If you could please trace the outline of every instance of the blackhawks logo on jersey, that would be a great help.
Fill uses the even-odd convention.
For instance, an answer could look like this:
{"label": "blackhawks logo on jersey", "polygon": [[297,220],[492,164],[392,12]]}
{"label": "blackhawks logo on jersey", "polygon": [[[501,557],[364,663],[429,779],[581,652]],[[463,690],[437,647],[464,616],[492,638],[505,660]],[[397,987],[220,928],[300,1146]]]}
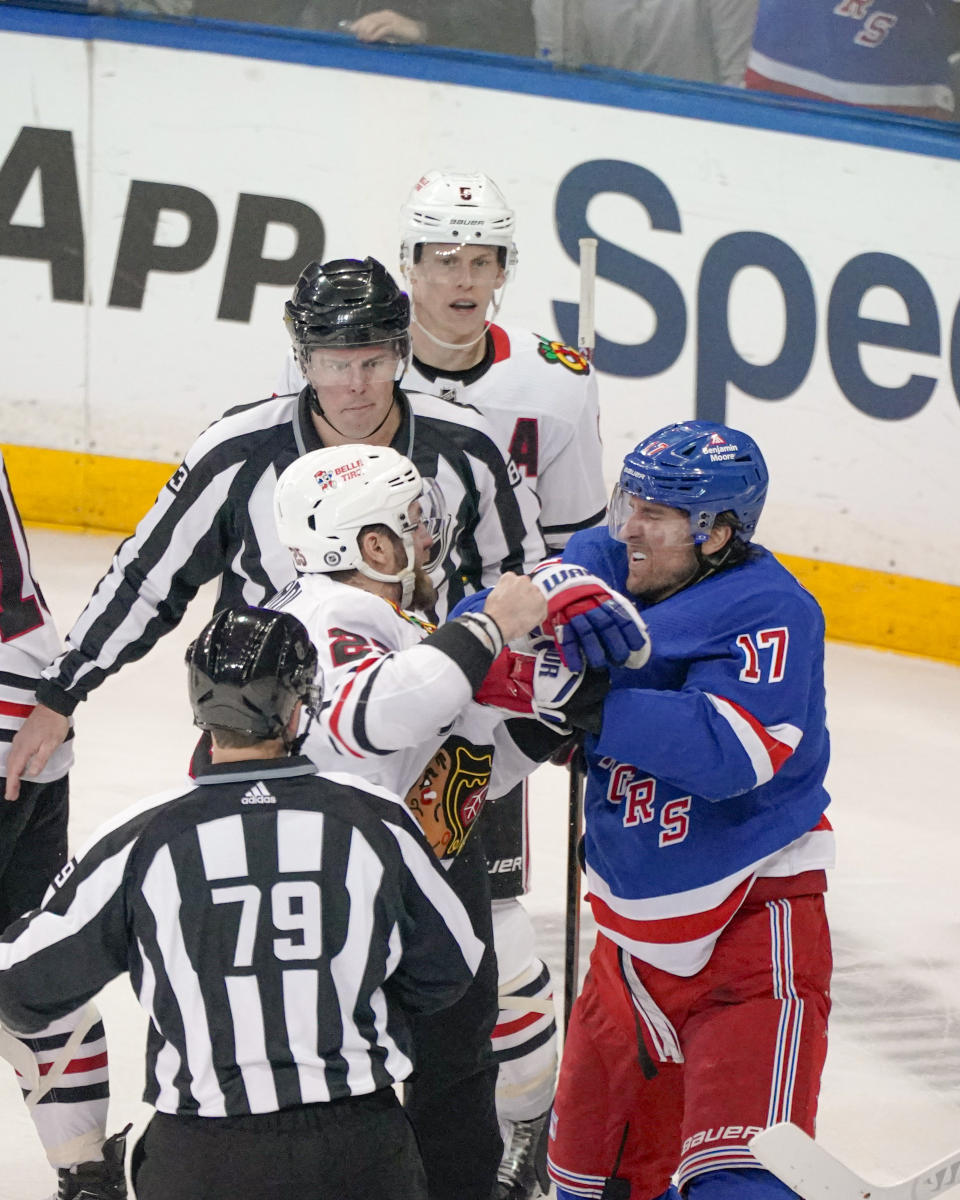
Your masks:
{"label": "blackhawks logo on jersey", "polygon": [[537,351],[549,363],[559,363],[576,374],[588,374],[590,369],[589,361],[582,353],[558,341],[551,340],[541,335],[535,335],[539,338]]}
{"label": "blackhawks logo on jersey", "polygon": [[438,858],[452,858],[460,852],[485,802],[492,768],[492,747],[475,745],[454,734],[443,744],[423,770],[420,777],[407,793],[406,802]]}

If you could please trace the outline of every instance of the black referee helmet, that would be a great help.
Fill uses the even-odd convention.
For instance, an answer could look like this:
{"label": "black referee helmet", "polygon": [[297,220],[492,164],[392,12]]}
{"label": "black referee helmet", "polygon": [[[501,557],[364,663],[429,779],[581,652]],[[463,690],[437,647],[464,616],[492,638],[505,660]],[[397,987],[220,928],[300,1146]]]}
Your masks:
{"label": "black referee helmet", "polygon": [[326,263],[312,262],[306,266],[295,286],[291,300],[284,305],[284,320],[302,369],[306,369],[312,348],[323,347],[338,349],[379,344],[391,344],[400,358],[405,359],[409,351],[410,302],[407,294],[401,290],[384,266],[378,260],[368,257],[363,260],[350,259],[334,260]]}
{"label": "black referee helmet", "polygon": [[196,726],[208,731],[228,730],[264,740],[284,736],[298,700],[313,711],[319,698],[315,684],[317,653],[303,624],[290,613],[254,607],[237,607],[221,611],[208,623],[185,653],[189,676],[188,688]]}

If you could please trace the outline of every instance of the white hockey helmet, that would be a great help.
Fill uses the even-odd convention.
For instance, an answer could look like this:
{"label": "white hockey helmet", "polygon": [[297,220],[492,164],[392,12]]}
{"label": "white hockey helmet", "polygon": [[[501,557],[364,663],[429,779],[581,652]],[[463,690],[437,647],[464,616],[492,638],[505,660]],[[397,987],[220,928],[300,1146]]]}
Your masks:
{"label": "white hockey helmet", "polygon": [[[274,515],[280,541],[289,547],[298,570],[310,573],[327,573],[354,569],[376,580],[403,584],[402,606],[408,605],[413,592],[415,559],[413,533],[419,523],[410,519],[410,505],[423,494],[423,482],[414,464],[390,447],[350,444],[309,452],[296,460],[279,476],[274,495]],[[402,540],[407,552],[406,568],[394,576],[377,572],[364,561],[358,540],[361,529],[372,524],[386,525]],[[420,518],[428,521],[428,529],[443,516],[435,512]]]}
{"label": "white hockey helmet", "polygon": [[435,169],[424,174],[415,185],[401,211],[401,239],[400,260],[401,270],[406,274],[417,260],[416,246],[428,243],[489,245],[504,248],[503,265],[507,281],[511,278],[517,263],[517,249],[514,241],[515,215],[497,185],[485,173]]}

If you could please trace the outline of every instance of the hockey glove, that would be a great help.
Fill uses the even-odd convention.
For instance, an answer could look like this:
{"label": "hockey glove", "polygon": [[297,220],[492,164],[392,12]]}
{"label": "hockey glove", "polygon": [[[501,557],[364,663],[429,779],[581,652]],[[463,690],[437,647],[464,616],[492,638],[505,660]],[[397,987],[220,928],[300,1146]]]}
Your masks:
{"label": "hockey glove", "polygon": [[595,731],[599,726],[602,702],[610,684],[606,671],[571,671],[554,645],[532,654],[519,654],[514,650],[504,650],[498,655],[473,700],[512,716],[530,716],[557,733],[569,734],[574,727]]}
{"label": "hockey glove", "polygon": [[570,733],[563,708],[571,703],[584,677],[584,671],[572,671],[565,665],[557,648],[550,646],[530,655],[506,649],[496,658],[486,678],[474,697],[477,702],[500,710],[513,717],[531,717],[559,733]]}
{"label": "hockey glove", "polygon": [[555,640],[567,665],[575,672],[587,666],[597,668],[613,665],[635,668],[643,666],[649,658],[651,647],[647,627],[632,603],[582,567],[552,559],[534,570],[530,577],[544,594],[548,604],[548,616],[542,629]]}

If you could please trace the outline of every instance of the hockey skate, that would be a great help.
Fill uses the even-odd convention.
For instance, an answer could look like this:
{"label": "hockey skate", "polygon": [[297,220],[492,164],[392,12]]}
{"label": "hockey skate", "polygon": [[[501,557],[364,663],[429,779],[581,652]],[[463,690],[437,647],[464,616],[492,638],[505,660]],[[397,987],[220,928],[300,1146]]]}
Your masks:
{"label": "hockey skate", "polygon": [[124,1166],[127,1134],[132,1126],[128,1125],[125,1129],[107,1139],[103,1145],[103,1161],[93,1161],[82,1163],[75,1167],[60,1169],[58,1173],[58,1191],[56,1197],[50,1200],[127,1200],[128,1194]]}
{"label": "hockey skate", "polygon": [[516,1122],[503,1122],[504,1151],[498,1171],[494,1200],[531,1200],[535,1197],[548,1194],[550,1183],[546,1167],[547,1149],[546,1126],[550,1110],[535,1118]]}

